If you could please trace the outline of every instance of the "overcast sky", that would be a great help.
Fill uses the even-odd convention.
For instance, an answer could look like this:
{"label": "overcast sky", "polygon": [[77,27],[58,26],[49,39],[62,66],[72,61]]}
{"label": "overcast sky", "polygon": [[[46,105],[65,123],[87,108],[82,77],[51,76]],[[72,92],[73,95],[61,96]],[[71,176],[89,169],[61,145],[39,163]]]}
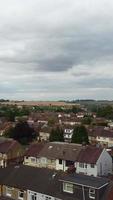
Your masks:
{"label": "overcast sky", "polygon": [[0,98],[10,99],[39,100],[82,99],[88,98],[92,99],[113,99],[113,0],[4,0],[0,0]]}

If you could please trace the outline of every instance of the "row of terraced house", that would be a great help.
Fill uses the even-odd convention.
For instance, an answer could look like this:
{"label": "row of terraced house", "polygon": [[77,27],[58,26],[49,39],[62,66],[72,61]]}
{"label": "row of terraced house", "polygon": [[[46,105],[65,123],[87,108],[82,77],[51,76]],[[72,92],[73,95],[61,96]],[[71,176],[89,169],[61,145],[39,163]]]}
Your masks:
{"label": "row of terraced house", "polygon": [[[98,147],[89,145],[87,146],[83,146],[78,144],[54,142],[44,143],[35,143],[29,146],[27,150],[24,152],[16,141],[10,140],[6,141],[2,141],[0,144],[1,160],[5,158],[4,162],[3,160],[4,165],[1,165],[0,172],[0,200],[89,200],[93,199],[98,200],[112,200],[113,193],[112,170],[112,159],[110,155],[105,148]],[[12,159],[11,157],[13,150],[15,154]]]}
{"label": "row of terraced house", "polygon": [[1,161],[0,176],[0,200],[89,200],[93,199],[98,200],[112,200],[113,193],[112,170],[112,159],[110,155],[105,148],[98,147],[89,145],[87,146],[83,146],[78,144],[54,142],[42,143],[35,143],[29,146],[25,153],[19,144],[19,143],[13,140],[3,140],[0,144]]}

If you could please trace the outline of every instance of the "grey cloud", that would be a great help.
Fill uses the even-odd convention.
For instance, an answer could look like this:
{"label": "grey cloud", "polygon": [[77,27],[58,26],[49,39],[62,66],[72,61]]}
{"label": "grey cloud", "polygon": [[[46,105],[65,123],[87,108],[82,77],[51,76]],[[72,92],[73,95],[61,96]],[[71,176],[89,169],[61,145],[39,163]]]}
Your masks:
{"label": "grey cloud", "polygon": [[[68,93],[71,99],[73,97],[78,98],[84,95],[90,98],[90,94],[95,97],[102,94],[98,92],[102,88],[109,93],[110,89],[112,90],[112,82],[113,74],[111,70],[113,65],[113,17],[112,11],[113,7],[113,2],[108,0],[92,1],[88,0],[84,1],[80,0],[75,1],[71,0],[58,0],[53,2],[53,0],[36,0],[32,1],[28,0],[18,1],[12,0],[8,1],[4,0],[4,2],[0,0],[1,5],[0,12],[0,76],[2,83],[0,90],[1,94],[6,95],[12,93],[17,97],[28,98],[28,94],[32,93],[35,99],[41,92],[40,97],[49,97],[61,98],[64,94],[68,99]],[[88,88],[89,88],[88,93],[84,92]],[[107,96],[110,98],[111,91],[109,95]],[[91,88],[94,90],[92,94]],[[36,90],[39,94],[35,94]],[[7,80],[8,85],[5,84]]]}

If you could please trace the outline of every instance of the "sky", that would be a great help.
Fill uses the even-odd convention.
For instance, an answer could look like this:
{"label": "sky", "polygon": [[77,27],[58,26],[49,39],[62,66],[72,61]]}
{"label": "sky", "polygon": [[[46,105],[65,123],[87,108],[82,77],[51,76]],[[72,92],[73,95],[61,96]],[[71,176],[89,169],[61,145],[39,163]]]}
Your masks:
{"label": "sky", "polygon": [[113,100],[113,0],[29,0],[0,0],[0,98],[17,100],[58,100],[89,99],[104,99]]}

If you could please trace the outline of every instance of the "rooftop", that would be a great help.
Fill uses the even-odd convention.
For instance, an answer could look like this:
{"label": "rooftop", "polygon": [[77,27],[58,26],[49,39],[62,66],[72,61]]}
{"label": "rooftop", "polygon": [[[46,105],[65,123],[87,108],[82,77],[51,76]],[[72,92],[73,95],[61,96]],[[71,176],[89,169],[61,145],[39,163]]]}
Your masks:
{"label": "rooftop", "polygon": [[46,157],[50,159],[61,159],[75,161],[77,158],[79,153],[83,147],[82,146],[82,145],[72,143],[68,144],[70,143],[60,142],[49,142],[48,144],[47,142],[39,153],[39,157]]}
{"label": "rooftop", "polygon": [[100,156],[103,150],[101,147],[89,146],[87,146],[83,148],[78,155],[77,160],[77,162],[86,163],[95,164]]}
{"label": "rooftop", "polygon": [[108,179],[104,178],[90,176],[81,174],[77,174],[73,173],[73,174],[68,175],[61,178],[60,181],[64,181],[69,182],[74,184],[83,186],[90,187],[97,189],[99,189],[105,186],[106,184],[107,186],[109,182]]}

